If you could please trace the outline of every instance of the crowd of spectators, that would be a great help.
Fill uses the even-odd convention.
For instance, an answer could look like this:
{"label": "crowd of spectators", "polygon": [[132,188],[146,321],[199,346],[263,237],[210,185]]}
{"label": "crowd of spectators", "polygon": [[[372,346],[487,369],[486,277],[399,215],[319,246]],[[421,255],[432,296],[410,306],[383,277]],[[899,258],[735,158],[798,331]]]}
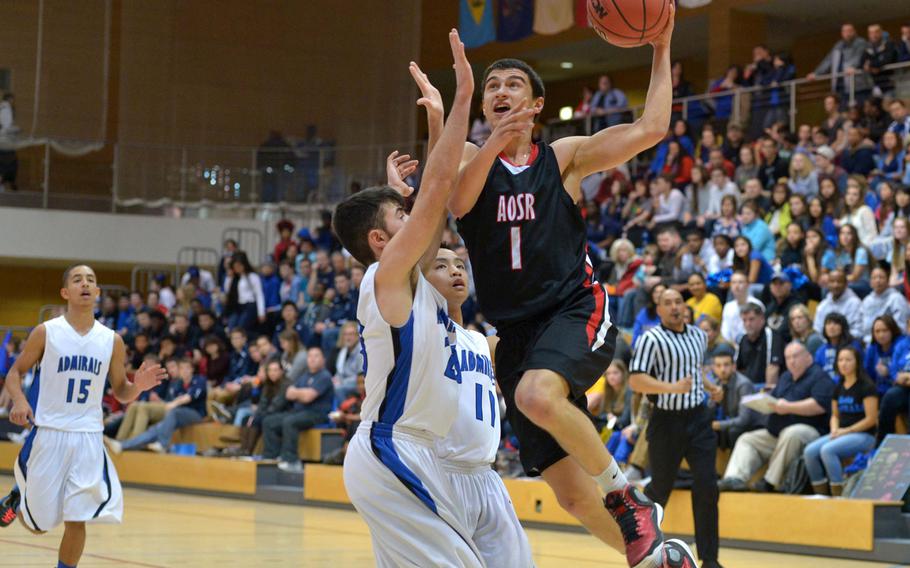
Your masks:
{"label": "crowd of spectators", "polygon": [[[781,96],[773,86],[794,74],[788,57],[757,46],[753,63],[743,70],[733,67],[710,87],[716,93],[741,85],[772,87],[752,94],[750,117],[742,124],[731,122],[730,102],[718,97],[711,108],[674,120],[666,138],[647,157],[651,164],[634,175],[627,165],[584,179],[582,210],[594,267],[609,292],[611,319],[622,330],[614,363],[589,393],[589,409],[601,425],[603,439],[633,479],[648,475],[646,432],[651,405],[629,389],[627,366],[640,335],[660,322],[655,310],[661,291],[671,287],[686,296],[691,322],[708,333],[705,376],[721,388],[710,391],[719,446],[733,451],[720,488],[743,491],[763,464],[771,463],[753,489],[787,491],[789,470],[801,455],[816,492],[841,494],[845,480],[841,460],[869,454],[910,410],[910,157],[910,116],[906,102],[892,95],[892,76],[875,71],[891,61],[910,58],[910,25],[894,43],[871,25],[867,42],[845,24],[841,39],[815,73],[856,71],[857,84],[867,85],[857,106],[845,107],[843,82],[834,78],[820,124],[802,123],[791,133],[777,111]],[[277,244],[267,260],[256,267],[234,241],[227,241],[218,267],[191,267],[173,283],[158,278],[147,292],[100,298],[97,318],[127,341],[131,370],[150,359],[166,365],[171,380],[126,408],[106,397],[108,447],[115,452],[144,448],[167,452],[175,429],[210,418],[241,427],[239,440],[223,453],[277,459],[282,470],[300,471],[296,436],[304,430],[333,424],[354,433],[363,396],[363,359],[356,317],[358,291],[365,269],[342,250],[331,229],[331,212],[325,211],[318,227],[299,228],[286,219],[277,224]],[[605,75],[576,112],[592,116],[599,129],[618,123],[628,102]],[[765,390],[778,400],[768,415],[743,406],[743,397]],[[493,334],[474,298],[463,306],[468,326]],[[510,463],[517,445],[504,424],[502,463]],[[678,64],[673,76],[677,96],[692,92]],[[456,233],[448,229],[444,238],[467,263],[467,254]],[[7,337],[2,362],[14,360],[18,343]],[[328,458],[333,464],[343,460],[343,449]]]}

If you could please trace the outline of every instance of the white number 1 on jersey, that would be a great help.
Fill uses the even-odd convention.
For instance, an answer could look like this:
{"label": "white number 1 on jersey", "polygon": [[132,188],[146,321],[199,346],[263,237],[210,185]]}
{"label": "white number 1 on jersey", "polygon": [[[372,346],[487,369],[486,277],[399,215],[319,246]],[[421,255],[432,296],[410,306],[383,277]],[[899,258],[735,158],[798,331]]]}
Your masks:
{"label": "white number 1 on jersey", "polygon": [[511,235],[511,266],[512,270],[522,270],[521,245],[521,227],[511,227],[510,237]]}

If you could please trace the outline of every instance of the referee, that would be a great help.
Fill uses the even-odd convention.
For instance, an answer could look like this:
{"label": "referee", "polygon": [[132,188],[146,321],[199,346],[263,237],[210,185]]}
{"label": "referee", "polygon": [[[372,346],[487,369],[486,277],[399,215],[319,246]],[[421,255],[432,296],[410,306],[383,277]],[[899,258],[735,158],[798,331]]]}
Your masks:
{"label": "referee", "polygon": [[717,438],[711,427],[712,417],[707,407],[706,386],[702,378],[702,366],[707,344],[707,334],[697,327],[685,324],[684,317],[686,306],[680,293],[668,288],[659,296],[657,310],[662,325],[653,328],[640,337],[635,347],[631,367],[630,383],[634,391],[648,394],[655,407],[647,431],[652,480],[644,492],[651,499],[665,507],[673,488],[682,458],[687,459],[693,478],[692,498],[697,549],[703,568],[719,568],[718,495],[715,465]]}

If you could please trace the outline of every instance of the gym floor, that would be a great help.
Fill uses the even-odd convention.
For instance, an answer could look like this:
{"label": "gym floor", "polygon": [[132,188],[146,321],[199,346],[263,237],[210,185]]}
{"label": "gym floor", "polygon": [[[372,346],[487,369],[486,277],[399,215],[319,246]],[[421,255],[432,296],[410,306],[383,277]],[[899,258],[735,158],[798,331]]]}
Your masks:
{"label": "gym floor", "polygon": [[[79,568],[146,567],[155,568],[192,566],[197,567],[254,566],[359,567],[372,566],[371,544],[367,527],[355,512],[323,508],[272,504],[223,498],[193,496],[135,489],[125,489],[125,512],[123,525],[94,525],[89,527],[87,547]],[[623,557],[586,534],[531,529],[528,533],[538,568],[627,567]],[[0,566],[50,568],[56,564],[56,551],[63,527],[41,537],[32,535],[17,523],[0,532]],[[720,559],[726,568],[841,568],[886,567],[886,564],[768,553],[723,548]],[[12,485],[12,477],[0,476],[2,490]]]}

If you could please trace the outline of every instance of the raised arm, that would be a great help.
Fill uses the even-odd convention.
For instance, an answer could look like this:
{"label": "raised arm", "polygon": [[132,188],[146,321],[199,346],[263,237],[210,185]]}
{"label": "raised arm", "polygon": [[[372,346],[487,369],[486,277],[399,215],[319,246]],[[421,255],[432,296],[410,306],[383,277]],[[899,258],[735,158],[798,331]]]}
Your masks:
{"label": "raised arm", "polygon": [[675,9],[674,4],[670,2],[670,14],[668,23],[663,32],[652,44],[654,50],[651,77],[643,114],[634,123],[617,125],[601,131],[591,137],[568,137],[554,142],[553,146],[561,165],[566,165],[563,171],[564,178],[575,177],[579,180],[592,173],[609,169],[626,162],[641,152],[659,143],[668,132],[671,115],[672,91],[670,44],[674,25]]}
{"label": "raised arm", "polygon": [[404,325],[408,320],[413,299],[412,278],[416,266],[436,236],[438,227],[453,187],[468,128],[468,119],[473,88],[473,75],[457,31],[453,29],[448,36],[454,59],[457,83],[456,93],[451,112],[438,142],[428,159],[418,196],[408,220],[384,249],[376,274],[376,299],[383,317],[392,325]]}
{"label": "raised arm", "polygon": [[158,364],[154,364],[144,361],[134,375],[133,382],[128,381],[126,374],[126,347],[120,335],[114,337],[114,345],[109,370],[109,379],[114,396],[122,403],[127,403],[133,401],[143,392],[159,385],[161,381],[167,378],[167,371]]}
{"label": "raised arm", "polygon": [[40,323],[30,334],[21,353],[7,374],[5,384],[13,402],[13,406],[10,415],[11,422],[20,426],[25,426],[34,421],[34,413],[22,389],[22,376],[38,363],[43,355],[46,336],[46,330],[44,325]]}

